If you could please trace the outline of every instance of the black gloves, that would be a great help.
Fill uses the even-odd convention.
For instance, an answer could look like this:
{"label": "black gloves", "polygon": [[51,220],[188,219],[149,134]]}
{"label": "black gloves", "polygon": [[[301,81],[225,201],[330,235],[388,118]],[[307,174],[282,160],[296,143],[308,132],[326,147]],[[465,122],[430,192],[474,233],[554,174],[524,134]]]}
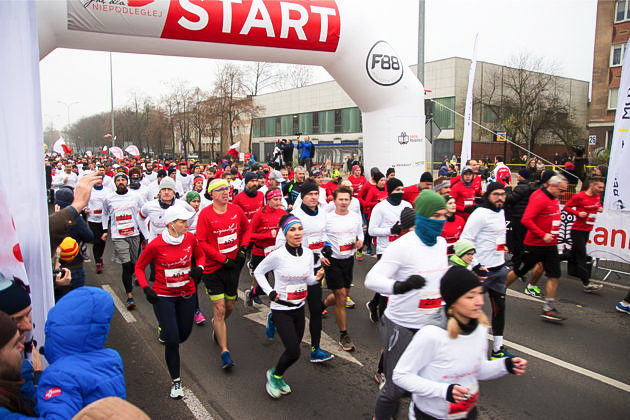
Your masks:
{"label": "black gloves", "polygon": [[195,266],[190,269],[189,276],[198,284],[200,280],[203,273],[203,268],[199,266]]}
{"label": "black gloves", "polygon": [[503,182],[507,184],[508,182],[509,184],[510,177],[507,175],[503,177],[502,180]]}
{"label": "black gloves", "polygon": [[226,259],[224,263],[224,267],[230,269],[236,268],[238,266],[236,262],[234,262],[236,261],[226,257]]}
{"label": "black gloves", "polygon": [[480,277],[484,278],[488,276],[489,272],[486,268],[482,267],[481,264],[477,264],[477,265],[473,267],[472,271],[479,277]]}
{"label": "black gloves", "polygon": [[269,293],[268,297],[269,296],[270,301],[275,301],[278,296],[278,293],[274,290],[273,290]]}
{"label": "black gloves", "polygon": [[248,247],[244,246],[241,246],[239,250],[235,259],[234,262],[238,267],[242,267],[244,265],[246,258],[248,250]]}
{"label": "black gloves", "polygon": [[400,222],[397,221],[390,229],[391,234],[395,235],[399,235],[402,233],[402,229],[400,225]]}
{"label": "black gloves", "polygon": [[411,275],[407,280],[403,281],[397,281],[394,283],[393,292],[395,294],[403,294],[415,289],[419,289],[423,287],[426,283],[425,279],[419,275]]}
{"label": "black gloves", "polygon": [[159,300],[159,298],[155,292],[151,287],[147,286],[143,288],[143,291],[149,303],[154,304],[156,304]]}
{"label": "black gloves", "polygon": [[446,400],[452,403],[456,403],[453,396],[453,389],[456,384],[450,384],[447,390]]}
{"label": "black gloves", "polygon": [[332,249],[329,245],[325,245],[327,246],[324,246],[321,252],[322,256],[326,258],[331,258],[332,256]]}

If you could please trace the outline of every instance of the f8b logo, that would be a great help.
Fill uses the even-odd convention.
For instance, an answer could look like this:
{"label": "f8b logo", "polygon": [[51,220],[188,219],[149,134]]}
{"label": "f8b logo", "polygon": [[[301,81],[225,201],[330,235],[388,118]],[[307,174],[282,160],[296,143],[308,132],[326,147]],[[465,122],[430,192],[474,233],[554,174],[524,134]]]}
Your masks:
{"label": "f8b logo", "polygon": [[400,81],[403,75],[403,65],[392,47],[386,41],[377,41],[369,52],[366,61],[366,70],[371,80],[380,85],[387,86],[393,85]]}

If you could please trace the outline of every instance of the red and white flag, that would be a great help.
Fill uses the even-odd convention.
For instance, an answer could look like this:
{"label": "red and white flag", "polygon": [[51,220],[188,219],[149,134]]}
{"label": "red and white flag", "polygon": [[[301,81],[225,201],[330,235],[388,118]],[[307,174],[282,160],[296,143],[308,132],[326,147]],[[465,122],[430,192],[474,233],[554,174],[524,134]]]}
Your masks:
{"label": "red and white flag", "polygon": [[104,138],[111,139],[112,137],[112,135],[108,133],[109,134],[105,134],[104,137]]}
{"label": "red and white flag", "polygon": [[120,160],[124,159],[124,154],[123,150],[118,147],[114,146],[109,148],[109,152],[116,157],[116,159]]}
{"label": "red and white flag", "polygon": [[232,145],[230,147],[227,153],[234,157],[236,159],[240,158],[239,157],[240,140]]}
{"label": "red and white flag", "polygon": [[108,147],[106,146],[104,146],[102,150],[102,154],[104,155],[107,154],[108,150]]}
{"label": "red and white flag", "polygon": [[140,154],[138,148],[134,145],[130,145],[124,150],[128,153],[138,159],[140,158]]}
{"label": "red and white flag", "polygon": [[60,136],[58,140],[54,143],[53,150],[59,154],[63,155],[66,154],[72,154],[73,149],[68,147],[64,139]]}
{"label": "red and white flag", "polygon": [[88,150],[86,153],[86,154],[90,159],[92,156],[92,152]]}

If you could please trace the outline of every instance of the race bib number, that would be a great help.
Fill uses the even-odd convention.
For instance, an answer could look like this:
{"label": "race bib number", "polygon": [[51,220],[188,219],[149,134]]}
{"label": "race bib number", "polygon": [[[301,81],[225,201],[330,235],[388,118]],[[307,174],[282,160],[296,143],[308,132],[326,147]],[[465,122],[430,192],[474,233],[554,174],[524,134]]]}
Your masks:
{"label": "race bib number", "polygon": [[505,237],[503,235],[499,235],[496,239],[496,252],[500,254],[504,253],[506,249]]}
{"label": "race bib number", "polygon": [[92,214],[97,215],[101,215],[102,213],[102,208],[97,208],[99,209],[94,209],[92,210]]}
{"label": "race bib number", "polygon": [[307,287],[306,283],[303,283],[295,285],[286,285],[287,300],[288,302],[296,304],[300,303],[306,299],[307,293]]}
{"label": "race bib number", "polygon": [[346,238],[341,238],[339,242],[339,253],[343,256],[348,256],[353,254],[355,247],[355,242],[354,237],[344,237]]}
{"label": "race bib number", "polygon": [[428,291],[421,293],[418,305],[418,310],[424,312],[435,312],[441,308],[442,304],[442,298],[438,291]]}
{"label": "race bib number", "polygon": [[471,200],[465,200],[464,202],[464,206],[467,207],[471,206],[475,203]]}
{"label": "race bib number", "polygon": [[318,251],[322,249],[324,246],[324,241],[322,236],[320,235],[313,235],[308,237],[308,248],[314,251]]}
{"label": "race bib number", "polygon": [[238,245],[237,238],[237,233],[232,233],[234,234],[229,234],[224,236],[220,236],[217,238],[219,253],[227,254],[237,249]]}
{"label": "race bib number", "polygon": [[265,257],[269,255],[275,248],[275,246],[270,246],[265,248],[264,247],[263,252]]}
{"label": "race bib number", "polygon": [[561,220],[553,220],[551,225],[551,227],[552,225],[550,234],[554,235],[558,235],[561,222]]}
{"label": "race bib number", "polygon": [[190,267],[182,267],[184,268],[165,269],[165,277],[166,287],[175,288],[181,287],[185,285],[190,282],[189,271],[190,273]]}
{"label": "race bib number", "polygon": [[127,236],[131,235],[135,233],[135,225],[132,214],[130,210],[122,210],[115,213],[115,219],[117,223],[119,235],[123,236]]}

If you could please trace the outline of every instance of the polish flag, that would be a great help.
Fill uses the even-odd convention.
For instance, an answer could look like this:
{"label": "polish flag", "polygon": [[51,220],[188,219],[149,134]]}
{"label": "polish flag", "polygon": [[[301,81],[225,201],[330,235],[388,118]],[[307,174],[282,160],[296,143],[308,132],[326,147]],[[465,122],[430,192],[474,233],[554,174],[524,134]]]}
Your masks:
{"label": "polish flag", "polygon": [[114,146],[109,148],[109,152],[115,157],[119,160],[123,160],[124,158],[124,154],[123,150],[118,147]]}
{"label": "polish flag", "polygon": [[134,145],[130,145],[124,150],[128,153],[138,159],[140,158],[140,154],[138,148]]}
{"label": "polish flag", "polygon": [[227,153],[234,157],[236,159],[240,158],[239,157],[239,153],[240,141],[239,141],[230,146],[230,147]]}
{"label": "polish flag", "polygon": [[58,140],[54,143],[53,150],[59,154],[63,155],[64,154],[72,154],[73,149],[68,147],[64,139],[60,136]]}
{"label": "polish flag", "polygon": [[103,155],[107,154],[108,151],[108,147],[106,146],[104,146],[102,150],[102,154],[105,154]]}

